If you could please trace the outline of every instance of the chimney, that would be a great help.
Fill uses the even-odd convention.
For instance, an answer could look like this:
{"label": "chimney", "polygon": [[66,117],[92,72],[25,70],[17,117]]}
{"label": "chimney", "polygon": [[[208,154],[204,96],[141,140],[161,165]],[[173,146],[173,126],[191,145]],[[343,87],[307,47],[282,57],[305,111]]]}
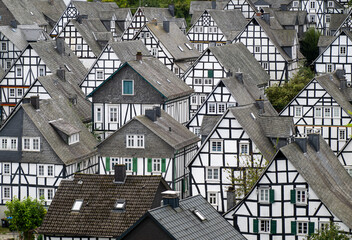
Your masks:
{"label": "chimney", "polygon": [[141,51],[137,51],[136,58],[137,61],[142,61],[142,52]]}
{"label": "chimney", "polygon": [[260,98],[256,100],[256,104],[259,110],[259,114],[263,114],[265,112],[264,109],[264,99],[261,98],[261,95]]}
{"label": "chimney", "polygon": [[80,24],[82,24],[82,20],[84,19],[88,19],[88,15],[79,15],[76,17],[76,21]]}
{"label": "chimney", "polygon": [[226,71],[226,77],[232,77],[233,75],[230,69],[227,73]]}
{"label": "chimney", "polygon": [[168,190],[161,193],[162,194],[163,204],[164,206],[168,205],[172,207],[174,209],[179,207],[179,198],[176,191]]}
{"label": "chimney", "polygon": [[55,0],[48,0],[49,5],[53,5],[54,1]]}
{"label": "chimney", "polygon": [[170,31],[170,21],[163,21],[163,28],[165,32],[169,33]]}
{"label": "chimney", "polygon": [[243,78],[243,73],[241,72],[236,72],[235,75],[236,79],[241,83],[243,84],[244,83]]}
{"label": "chimney", "polygon": [[59,54],[62,55],[65,53],[65,46],[64,39],[62,38],[56,38],[56,48]]}
{"label": "chimney", "polygon": [[157,119],[157,115],[155,109],[146,109],[145,112],[145,116],[151,120],[151,121],[155,122]]}
{"label": "chimney", "polygon": [[157,25],[157,20],[158,19],[154,18],[149,22],[155,25],[156,27]]}
{"label": "chimney", "polygon": [[281,4],[280,7],[281,11],[287,11],[287,4]]}
{"label": "chimney", "polygon": [[126,165],[124,164],[117,164],[115,165],[114,166],[114,183],[124,183],[126,179]]}
{"label": "chimney", "polygon": [[65,69],[64,69],[60,67],[59,70],[58,68],[56,74],[59,79],[63,81],[67,80],[65,78]]}
{"label": "chimney", "polygon": [[10,23],[11,28],[16,29],[17,27],[17,21],[15,20],[11,20]]}
{"label": "chimney", "polygon": [[228,210],[232,208],[236,205],[236,193],[234,187],[229,187],[227,191],[227,210]]}
{"label": "chimney", "polygon": [[172,17],[176,16],[175,15],[175,5],[173,4],[169,4],[168,7],[168,9]]}
{"label": "chimney", "polygon": [[39,109],[39,96],[31,96],[30,98],[30,102],[34,109],[37,109],[35,110]]}
{"label": "chimney", "polygon": [[335,73],[336,73],[336,77],[341,80],[341,79],[345,79],[345,69],[337,69]]}
{"label": "chimney", "polygon": [[304,138],[300,137],[296,137],[295,140],[296,144],[299,146],[303,153],[306,153],[307,151],[307,138],[303,137]]}
{"label": "chimney", "polygon": [[308,133],[308,141],[311,146],[317,151],[315,152],[319,152],[320,148],[320,139],[319,135],[321,134],[314,133],[310,133],[309,135]]}
{"label": "chimney", "polygon": [[216,0],[212,0],[211,4],[211,8],[214,9],[216,9]]}
{"label": "chimney", "polygon": [[161,117],[161,110],[160,106],[156,106],[153,108],[156,113],[156,115],[157,117]]}
{"label": "chimney", "polygon": [[263,13],[262,15],[262,19],[269,25],[270,25],[270,13]]}

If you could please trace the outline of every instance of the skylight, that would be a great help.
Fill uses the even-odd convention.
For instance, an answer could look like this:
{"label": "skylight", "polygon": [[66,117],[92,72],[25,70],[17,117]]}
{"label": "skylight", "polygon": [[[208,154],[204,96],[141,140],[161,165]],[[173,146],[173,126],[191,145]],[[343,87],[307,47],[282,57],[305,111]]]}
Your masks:
{"label": "skylight", "polygon": [[205,221],[206,219],[204,215],[197,210],[195,210],[193,211],[196,216],[202,221]]}
{"label": "skylight", "polygon": [[252,113],[251,112],[251,117],[254,119],[256,119],[255,115]]}
{"label": "skylight", "polygon": [[83,200],[75,200],[75,201],[71,210],[74,211],[80,211],[81,208],[83,203]]}
{"label": "skylight", "polygon": [[171,82],[168,78],[167,81],[168,82],[170,83]]}
{"label": "skylight", "polygon": [[70,72],[71,72],[71,69],[65,64],[64,63],[65,68]]}
{"label": "skylight", "polygon": [[192,50],[192,47],[187,43],[185,43],[186,47],[190,50]]}
{"label": "skylight", "polygon": [[177,47],[180,49],[181,53],[182,52],[184,51],[182,47],[180,46]]}
{"label": "skylight", "polygon": [[160,86],[161,84],[159,81],[156,81]]}
{"label": "skylight", "polygon": [[125,200],[117,200],[114,207],[115,210],[124,210],[126,206],[126,204]]}

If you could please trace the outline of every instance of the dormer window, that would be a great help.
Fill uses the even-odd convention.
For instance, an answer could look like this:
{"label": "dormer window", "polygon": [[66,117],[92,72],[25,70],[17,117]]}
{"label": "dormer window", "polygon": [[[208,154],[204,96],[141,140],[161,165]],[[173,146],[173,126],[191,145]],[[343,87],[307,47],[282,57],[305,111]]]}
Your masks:
{"label": "dormer window", "polygon": [[114,206],[114,210],[118,210],[121,211],[125,210],[126,206],[126,201],[124,200],[117,200]]}
{"label": "dormer window", "polygon": [[73,205],[71,210],[74,211],[80,211],[81,208],[83,204],[83,200],[75,200],[74,204]]}
{"label": "dormer window", "polygon": [[79,142],[79,133],[75,133],[75,134],[70,135],[68,139],[68,144],[71,145],[75,143]]}

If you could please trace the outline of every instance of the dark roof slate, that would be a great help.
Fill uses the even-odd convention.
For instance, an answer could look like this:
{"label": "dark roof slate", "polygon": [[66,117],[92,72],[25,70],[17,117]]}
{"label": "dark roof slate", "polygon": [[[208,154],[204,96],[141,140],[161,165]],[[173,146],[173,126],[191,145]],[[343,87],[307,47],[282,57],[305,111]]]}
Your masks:
{"label": "dark roof slate", "polygon": [[152,56],[149,51],[146,47],[141,41],[137,40],[133,40],[131,41],[113,42],[109,42],[109,44],[122,63],[124,63],[130,61],[136,60],[136,55],[139,50],[142,53],[143,57],[150,57]]}

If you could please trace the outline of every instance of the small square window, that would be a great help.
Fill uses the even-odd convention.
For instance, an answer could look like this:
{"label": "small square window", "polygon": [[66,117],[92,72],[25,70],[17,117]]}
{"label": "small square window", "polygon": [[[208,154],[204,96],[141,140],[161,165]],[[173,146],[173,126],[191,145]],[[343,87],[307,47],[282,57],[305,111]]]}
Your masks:
{"label": "small square window", "polygon": [[134,95],[134,87],[133,80],[123,80],[123,95]]}
{"label": "small square window", "polygon": [[243,155],[249,155],[249,143],[240,143],[240,154]]}
{"label": "small square window", "polygon": [[104,80],[104,71],[102,70],[96,70],[96,79],[99,80]]}
{"label": "small square window", "polygon": [[299,1],[293,1],[292,6],[294,7],[298,7],[299,5]]}
{"label": "small square window", "polygon": [[210,141],[211,147],[211,152],[220,152],[224,151],[222,149],[222,141],[220,140],[212,140]]}
{"label": "small square window", "polygon": [[346,50],[346,46],[340,46],[339,49],[340,56],[341,55],[345,56],[347,52]]}
{"label": "small square window", "polygon": [[310,8],[315,9],[316,8],[316,4],[315,0],[313,0],[315,1],[311,0],[310,4]]}
{"label": "small square window", "polygon": [[125,200],[117,200],[114,207],[115,210],[125,210],[126,204]]}
{"label": "small square window", "polygon": [[260,219],[259,222],[259,232],[262,233],[270,233],[270,220],[266,219]]}
{"label": "small square window", "polygon": [[299,205],[306,205],[307,203],[307,196],[308,194],[306,189],[296,189],[296,204]]}
{"label": "small square window", "polygon": [[202,85],[202,78],[194,78],[194,85]]}
{"label": "small square window", "polygon": [[10,88],[9,91],[9,96],[11,97],[15,97],[15,89],[14,88]]}
{"label": "small square window", "polygon": [[297,222],[297,234],[302,235],[307,235],[308,233],[308,222]]}
{"label": "small square window", "polygon": [[75,200],[74,204],[73,205],[71,210],[74,211],[80,211],[81,208],[83,204],[83,200]]}
{"label": "small square window", "polygon": [[219,168],[207,168],[206,177],[207,180],[218,180],[220,179],[219,174]]}

